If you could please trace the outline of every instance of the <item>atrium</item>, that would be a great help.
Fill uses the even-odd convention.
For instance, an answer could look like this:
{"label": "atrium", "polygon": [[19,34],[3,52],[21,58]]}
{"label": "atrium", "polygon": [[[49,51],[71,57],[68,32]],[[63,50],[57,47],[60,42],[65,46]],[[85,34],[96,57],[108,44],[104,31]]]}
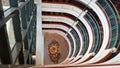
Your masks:
{"label": "atrium", "polygon": [[118,0],[0,0],[0,67],[5,68],[38,68],[114,68],[119,68],[120,66],[120,47],[119,42],[120,24],[120,1]]}

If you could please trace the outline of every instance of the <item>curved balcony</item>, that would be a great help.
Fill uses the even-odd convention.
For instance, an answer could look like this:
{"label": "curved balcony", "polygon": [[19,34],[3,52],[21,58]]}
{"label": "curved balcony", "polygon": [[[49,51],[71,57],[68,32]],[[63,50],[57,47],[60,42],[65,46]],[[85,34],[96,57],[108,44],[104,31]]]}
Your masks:
{"label": "curved balcony", "polygon": [[81,33],[82,33],[84,41],[83,39],[84,43],[84,45],[82,49],[82,53],[81,51],[80,55],[84,55],[87,50],[89,43],[89,38],[87,30],[83,27],[83,24],[82,26],[79,22],[76,26]]}
{"label": "curved balcony", "polygon": [[107,48],[111,48],[118,47],[116,45],[118,38],[118,24],[117,17],[114,10],[111,6],[109,2],[105,0],[98,0],[97,3],[102,9],[104,12],[106,16],[107,17],[110,24],[110,39],[111,37],[110,42]]}
{"label": "curved balcony", "polygon": [[96,52],[96,51],[99,46],[98,47],[99,43],[99,30],[97,25],[96,24],[96,23],[88,13],[83,17],[87,20],[88,20],[88,21],[92,27],[92,28],[94,35],[94,42],[91,52],[97,53]]}
{"label": "curved balcony", "polygon": [[[63,30],[63,31],[67,32],[67,35],[68,33],[71,37],[73,41],[74,46],[73,51],[74,52],[71,51],[70,53],[72,52],[72,55],[75,53],[76,47],[75,39],[73,35],[71,33],[70,31],[69,33],[70,29],[65,26],[60,25],[56,24],[55,25],[53,24],[48,24],[50,25],[44,24],[43,24],[42,28],[46,28],[51,29],[51,28]],[[56,26],[57,26],[57,27],[56,28]],[[71,46],[72,46],[72,45],[71,44]],[[70,55],[70,54],[69,54],[69,55]]]}
{"label": "curved balcony", "polygon": [[[111,15],[112,16],[107,16],[111,19],[109,20],[108,20],[106,15],[110,14],[108,13],[109,14],[104,14],[104,11],[101,10],[96,1],[89,1],[91,0],[85,1],[81,0],[80,2],[84,3],[85,4],[95,12],[98,16],[98,18],[99,18],[103,29],[103,35],[101,34],[100,36],[98,31],[97,33],[97,30],[99,31],[99,29],[97,29],[98,28],[100,27],[98,26],[97,28],[95,27],[94,27],[92,23],[93,30],[94,33],[92,33],[92,30],[91,31],[91,32],[89,30],[87,26],[89,25],[87,24],[85,23],[85,19],[81,16],[84,16],[86,13],[80,11],[80,14],[82,15],[77,14],[78,12],[74,10],[75,11],[72,11],[71,10],[71,8],[68,9],[66,6],[62,6],[62,9],[61,6],[57,6],[58,5],[54,6],[52,4],[52,7],[50,5],[48,10],[47,8],[46,10],[44,7],[44,11],[47,11],[52,12],[52,10],[53,9],[54,9],[53,12],[61,12],[71,14],[71,13],[70,12],[71,12],[72,12],[72,14],[73,15],[79,18],[84,24],[85,26],[86,24],[86,28],[90,33],[88,33],[89,37],[89,41],[93,41],[92,42],[93,43],[89,42],[89,46],[86,52],[84,53],[88,54],[89,52],[93,52],[98,51],[97,55],[87,63],[92,63],[90,62],[95,63],[92,61],[96,61],[94,60],[98,61],[96,59],[100,57],[100,56],[104,49],[105,50],[107,48],[111,48],[115,46],[113,44],[118,41],[114,41],[116,40],[116,36],[115,36],[117,31],[114,29],[117,29],[114,23],[110,24],[109,22],[115,21],[112,19],[115,18]],[[98,39],[98,38],[102,38],[100,37],[103,36],[102,41],[103,42],[99,44]],[[102,47],[97,46],[101,49],[99,49],[95,46],[94,47],[92,46],[93,44],[94,41],[94,45],[102,45],[100,46]],[[92,35],[94,34],[95,34],[94,38]],[[66,10],[66,11],[62,11],[63,9]],[[51,8],[52,8],[50,11],[49,9]],[[61,9],[58,10],[58,8],[59,8]],[[73,10],[73,8],[72,6],[72,10]],[[90,21],[86,22],[88,23]],[[111,27],[112,24],[112,29]],[[55,8],[57,7],[57,9]],[[92,29],[92,28],[89,28],[91,29]],[[91,35],[89,34],[91,33]],[[93,38],[93,40],[91,39]],[[96,10],[97,9],[99,10]],[[89,13],[89,10],[88,11]],[[69,11],[69,12],[66,12]],[[111,38],[113,39],[110,39]]]}
{"label": "curved balcony", "polygon": [[[90,50],[92,46],[92,43],[93,43],[93,34],[92,33],[91,27],[89,25],[87,22],[84,18],[82,18],[83,15],[86,14],[84,12],[81,14],[81,17],[79,17],[79,13],[81,13],[82,12],[82,10],[76,7],[73,6],[72,8],[69,8],[69,10],[68,10],[68,5],[64,5],[64,4],[51,4],[51,3],[44,3],[42,4],[43,7],[42,9],[43,11],[49,11],[49,12],[63,12],[63,13],[67,13],[75,16],[75,17],[78,17],[79,20],[81,20],[82,22],[84,22],[83,24],[85,25],[86,28],[89,32],[88,33],[89,34],[90,40],[89,40],[90,42],[89,42],[90,44],[89,44],[89,47],[86,54],[89,53]],[[77,9],[77,12],[75,12],[75,9]],[[71,5],[69,5],[70,7]],[[79,13],[77,13],[79,11]],[[78,9],[79,9],[79,10]]]}
{"label": "curved balcony", "polygon": [[[94,32],[98,32],[98,34],[97,34],[99,37],[99,41],[97,46],[95,47],[97,47],[94,51],[95,45],[93,48],[91,51],[91,52],[98,53],[99,49],[100,50],[103,38],[103,27],[96,13],[91,9],[87,10],[90,12],[87,13],[92,20],[93,20],[95,25],[96,25],[97,31],[93,29],[94,31]],[[96,34],[97,33],[95,33],[95,34]]]}
{"label": "curved balcony", "polygon": [[[62,23],[65,24],[69,25],[69,26],[73,28],[71,29],[73,29],[77,32],[77,36],[79,37],[73,36],[76,37],[76,40],[78,44],[76,46],[76,50],[78,50],[77,53],[78,51],[77,57],[79,55],[82,50],[83,44],[82,36],[78,29],[73,25],[73,24],[77,23],[72,20],[66,17],[56,16],[42,16],[43,21],[52,21],[53,23],[57,21]],[[43,22],[43,24],[44,24],[44,23]],[[51,22],[51,24],[52,24],[52,23]],[[80,42],[81,42],[81,43],[80,44]],[[78,48],[80,49],[77,49]]]}
{"label": "curved balcony", "polygon": [[[89,7],[97,14],[102,26],[104,27],[102,27],[103,29],[103,38],[101,46],[98,52],[94,57],[89,60],[83,63],[86,63],[84,64],[89,63],[93,63],[98,60],[100,60],[97,58],[101,57],[101,53],[104,52],[102,51],[106,49],[108,42],[109,44],[110,33],[109,35],[110,31],[109,24],[106,17],[104,13],[96,3],[96,1],[88,1],[82,0],[78,0],[78,2],[82,2],[83,3]],[[97,10],[96,11],[96,9],[97,9]]]}
{"label": "curved balcony", "polygon": [[71,44],[71,52],[69,56],[69,58],[71,58],[74,51],[74,43],[72,38],[68,33],[66,36],[69,40]]}
{"label": "curved balcony", "polygon": [[79,37],[77,33],[73,28],[70,32],[71,32],[71,33],[74,37],[76,41],[76,50],[73,56],[74,57],[76,57],[79,52],[80,46],[80,42],[78,41],[80,41]]}

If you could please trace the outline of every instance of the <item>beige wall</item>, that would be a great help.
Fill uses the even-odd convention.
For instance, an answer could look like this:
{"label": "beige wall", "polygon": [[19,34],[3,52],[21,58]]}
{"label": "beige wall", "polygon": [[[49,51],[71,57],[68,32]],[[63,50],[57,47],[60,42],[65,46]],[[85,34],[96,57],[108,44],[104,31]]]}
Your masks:
{"label": "beige wall", "polygon": [[54,33],[55,34],[46,32],[44,34],[44,48],[45,46],[44,53],[44,63],[45,65],[50,64],[54,64],[50,59],[48,53],[48,46],[52,41],[53,39],[57,41],[58,42],[60,46],[59,47],[59,51],[61,55],[61,56],[58,63],[62,62],[63,61],[64,61],[67,56],[69,51],[69,47],[67,41],[64,39],[65,38],[59,35]]}

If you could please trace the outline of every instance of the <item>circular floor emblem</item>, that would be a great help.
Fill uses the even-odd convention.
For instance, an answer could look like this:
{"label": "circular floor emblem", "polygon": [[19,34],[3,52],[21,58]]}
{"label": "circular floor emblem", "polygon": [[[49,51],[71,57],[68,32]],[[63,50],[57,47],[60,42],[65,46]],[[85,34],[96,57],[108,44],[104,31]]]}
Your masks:
{"label": "circular floor emblem", "polygon": [[54,62],[56,65],[58,63],[60,56],[59,47],[59,43],[55,40],[53,40],[48,46],[49,56],[52,62]]}

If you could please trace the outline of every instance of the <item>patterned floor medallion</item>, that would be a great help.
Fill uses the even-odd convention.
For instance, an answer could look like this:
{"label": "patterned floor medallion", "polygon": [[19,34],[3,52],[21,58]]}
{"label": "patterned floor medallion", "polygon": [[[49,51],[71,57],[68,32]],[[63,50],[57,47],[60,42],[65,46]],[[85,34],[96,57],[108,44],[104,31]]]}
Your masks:
{"label": "patterned floor medallion", "polygon": [[52,62],[56,64],[57,64],[59,60],[61,55],[60,56],[59,47],[59,43],[55,40],[53,40],[48,46],[49,56]]}

